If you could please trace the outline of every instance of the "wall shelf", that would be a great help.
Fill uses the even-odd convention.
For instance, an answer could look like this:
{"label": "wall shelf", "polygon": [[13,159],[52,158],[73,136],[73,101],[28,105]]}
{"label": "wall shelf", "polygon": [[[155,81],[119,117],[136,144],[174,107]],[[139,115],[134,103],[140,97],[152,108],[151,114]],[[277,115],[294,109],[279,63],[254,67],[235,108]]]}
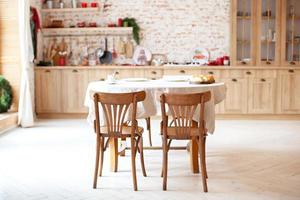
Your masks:
{"label": "wall shelf", "polygon": [[79,36],[98,35],[131,35],[132,33],[132,27],[87,27],[85,28],[43,28],[42,30],[43,36],[49,37],[58,36]]}
{"label": "wall shelf", "polygon": [[91,7],[87,8],[63,8],[59,9],[61,8],[53,9],[41,9],[42,13],[47,13],[51,14],[68,12],[96,12],[100,11],[100,8],[98,7]]}

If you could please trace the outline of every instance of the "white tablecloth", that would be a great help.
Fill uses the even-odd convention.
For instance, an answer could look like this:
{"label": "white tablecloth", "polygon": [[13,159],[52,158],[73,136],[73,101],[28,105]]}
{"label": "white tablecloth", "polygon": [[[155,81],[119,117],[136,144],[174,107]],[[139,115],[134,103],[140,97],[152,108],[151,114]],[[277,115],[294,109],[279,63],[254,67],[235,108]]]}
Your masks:
{"label": "white tablecloth", "polygon": [[[143,90],[146,91],[146,97],[145,101],[138,103],[137,114],[137,119],[142,119],[151,116],[160,115],[160,105],[159,98],[160,94],[164,92],[169,93],[196,93],[208,91],[211,91],[212,97],[210,101],[206,104],[205,108],[206,120],[205,118],[207,128],[209,133],[213,133],[215,128],[215,104],[217,104],[224,100],[226,95],[226,87],[224,83],[216,83],[207,85],[205,84],[200,85],[198,84],[191,84],[188,82],[172,82],[160,79],[162,80],[155,80],[140,82],[131,82],[123,80],[117,81],[116,84],[110,84],[104,81],[93,82],[89,83],[86,94],[84,105],[88,107],[89,109],[88,115],[87,119],[89,123],[93,123],[95,118],[95,114],[93,98],[93,94],[96,92],[110,92],[115,93],[128,92],[139,91]],[[196,120],[200,117],[195,114],[194,119]],[[200,112],[196,111],[197,115]]]}

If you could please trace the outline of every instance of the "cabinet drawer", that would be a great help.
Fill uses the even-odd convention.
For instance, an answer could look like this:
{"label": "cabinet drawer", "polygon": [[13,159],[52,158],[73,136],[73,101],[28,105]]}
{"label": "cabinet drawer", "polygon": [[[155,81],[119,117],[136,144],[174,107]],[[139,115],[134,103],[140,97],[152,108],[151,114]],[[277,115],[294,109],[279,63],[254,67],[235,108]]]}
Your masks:
{"label": "cabinet drawer", "polygon": [[145,70],[145,76],[146,78],[154,80],[162,78],[163,74],[163,71],[162,70],[158,70],[152,69],[154,70]]}
{"label": "cabinet drawer", "polygon": [[192,75],[197,72],[195,71],[197,70],[186,69],[168,69],[164,70],[164,75]]}

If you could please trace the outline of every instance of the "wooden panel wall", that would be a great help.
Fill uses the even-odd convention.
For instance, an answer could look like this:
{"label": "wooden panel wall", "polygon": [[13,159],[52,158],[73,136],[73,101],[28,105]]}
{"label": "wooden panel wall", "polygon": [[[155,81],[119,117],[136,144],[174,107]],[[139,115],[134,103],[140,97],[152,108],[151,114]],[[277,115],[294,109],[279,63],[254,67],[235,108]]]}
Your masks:
{"label": "wooden panel wall", "polygon": [[14,102],[12,107],[12,111],[17,111],[18,105],[18,101],[20,88],[21,72],[20,60],[19,39],[19,35],[18,12],[18,0],[0,0],[0,74],[4,75],[5,78],[9,80],[13,88],[14,92]]}

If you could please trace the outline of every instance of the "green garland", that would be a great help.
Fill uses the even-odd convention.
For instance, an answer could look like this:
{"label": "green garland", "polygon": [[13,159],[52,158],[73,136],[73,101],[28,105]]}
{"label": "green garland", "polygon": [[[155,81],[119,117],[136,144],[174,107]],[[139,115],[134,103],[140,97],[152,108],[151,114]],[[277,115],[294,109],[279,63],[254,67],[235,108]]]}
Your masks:
{"label": "green garland", "polygon": [[6,112],[10,109],[12,102],[13,95],[12,94],[12,89],[9,83],[4,77],[0,75],[0,113]]}
{"label": "green garland", "polygon": [[140,37],[139,32],[140,34],[140,28],[135,19],[136,18],[124,18],[123,21],[123,25],[125,21],[126,22],[128,23],[128,27],[132,27],[133,29],[133,39],[137,42],[135,43],[140,44]]}

